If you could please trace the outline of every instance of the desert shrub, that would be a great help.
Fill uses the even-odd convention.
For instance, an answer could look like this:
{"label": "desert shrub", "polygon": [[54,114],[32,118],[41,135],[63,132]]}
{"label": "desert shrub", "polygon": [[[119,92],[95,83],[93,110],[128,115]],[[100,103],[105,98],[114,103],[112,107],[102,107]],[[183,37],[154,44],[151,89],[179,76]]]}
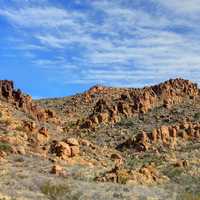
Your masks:
{"label": "desert shrub", "polygon": [[34,121],[35,119],[35,117],[30,114],[27,115],[27,116],[29,119]]}
{"label": "desert shrub", "polygon": [[4,132],[3,130],[0,134],[7,135],[9,135],[10,132],[6,130]]}
{"label": "desert shrub", "polygon": [[[6,197],[0,197],[0,200],[7,200],[9,199]],[[9,198],[11,200],[16,200],[16,198]]]}
{"label": "desert shrub", "polygon": [[179,167],[169,166],[169,167],[165,169],[163,173],[167,176],[172,180],[176,182],[179,182],[181,179],[182,174],[184,173],[184,169]]}
{"label": "desert shrub", "polygon": [[17,131],[25,131],[25,130],[23,126],[18,126],[14,129]]}
{"label": "desert shrub", "polygon": [[125,127],[129,127],[134,125],[133,119],[129,118],[130,119],[123,118],[121,121],[116,124],[116,125],[124,127],[125,125]]}
{"label": "desert shrub", "polygon": [[72,200],[76,200],[80,199],[80,196],[82,196],[78,193],[72,194],[72,189],[69,185],[65,184],[55,184],[48,182],[46,182],[41,188],[42,193],[46,195],[50,200],[66,200],[64,199]]}
{"label": "desert shrub", "polygon": [[68,128],[72,128],[76,127],[76,122],[72,121],[71,121],[67,123],[66,127]]}
{"label": "desert shrub", "polygon": [[11,132],[11,131],[6,130],[1,132],[0,131],[0,135],[14,136],[16,136],[16,133],[15,132]]}
{"label": "desert shrub", "polygon": [[140,161],[138,159],[132,158],[128,158],[126,161],[126,166],[129,168],[136,168],[139,164],[140,166]]}
{"label": "desert shrub", "polygon": [[200,112],[196,113],[195,112],[194,119],[196,120],[200,120]]}
{"label": "desert shrub", "polygon": [[10,144],[2,142],[0,142],[0,151],[3,151],[8,152],[12,150],[12,148]]}
{"label": "desert shrub", "polygon": [[140,118],[123,118],[120,122],[116,123],[115,127],[118,128],[126,128],[126,129],[128,128],[131,132],[133,136],[138,134],[139,130],[140,130],[138,125],[142,122],[138,119]]}
{"label": "desert shrub", "polygon": [[153,163],[157,166],[160,166],[164,164],[164,162],[160,156],[156,156],[152,154],[148,153],[144,153],[143,157],[140,158],[130,157],[127,159],[126,160],[126,166],[131,169],[135,169],[147,164]]}
{"label": "desert shrub", "polygon": [[199,200],[200,198],[200,194],[199,193],[195,193],[185,192],[183,193],[177,197],[177,200]]}

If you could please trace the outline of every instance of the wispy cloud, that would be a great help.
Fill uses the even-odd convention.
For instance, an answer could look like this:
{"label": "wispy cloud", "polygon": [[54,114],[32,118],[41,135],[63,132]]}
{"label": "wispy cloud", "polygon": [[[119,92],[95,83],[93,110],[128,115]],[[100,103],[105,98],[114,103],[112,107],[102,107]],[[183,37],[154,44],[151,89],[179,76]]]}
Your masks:
{"label": "wispy cloud", "polygon": [[[58,79],[64,83],[74,83],[78,84],[89,83],[101,83],[111,85],[133,86],[143,85],[146,81],[154,83],[168,78],[180,76],[198,81],[200,77],[200,58],[199,60],[200,46],[199,37],[200,27],[197,22],[199,18],[200,7],[197,0],[170,0],[166,1],[156,0],[151,0],[147,3],[153,6],[145,6],[144,1],[138,0],[134,2],[127,0],[125,4],[122,0],[85,1],[85,3],[75,0],[73,6],[67,6],[61,3],[53,4],[46,0],[39,4],[34,1],[28,1],[19,9],[9,5],[0,10],[0,16],[6,19],[12,25],[15,30],[24,33],[18,35],[22,41],[21,44],[14,47],[36,55],[32,59],[33,64],[47,70],[62,70]],[[41,54],[41,51],[50,52],[48,55]]]}
{"label": "wispy cloud", "polygon": [[72,19],[78,18],[77,14],[70,13],[66,11],[63,9],[58,8],[49,6],[44,6],[46,7],[25,7],[18,10],[19,9],[6,9],[0,10],[0,15],[2,15],[6,17],[10,22],[15,24],[21,26],[29,28],[48,28],[46,29],[54,28],[62,26],[69,25],[73,26],[74,25]]}
{"label": "wispy cloud", "polygon": [[162,6],[163,5],[173,11],[177,13],[186,14],[194,15],[198,14],[199,16],[200,7],[199,0],[171,0],[165,1],[159,0],[155,0],[155,2],[159,2]]}

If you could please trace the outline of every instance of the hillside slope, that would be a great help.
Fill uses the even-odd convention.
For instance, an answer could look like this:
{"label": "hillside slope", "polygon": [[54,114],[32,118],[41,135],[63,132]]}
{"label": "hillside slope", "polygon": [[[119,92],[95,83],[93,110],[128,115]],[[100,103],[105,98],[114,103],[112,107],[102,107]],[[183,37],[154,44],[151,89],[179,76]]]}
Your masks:
{"label": "hillside slope", "polygon": [[24,94],[19,90],[15,89],[12,81],[0,81],[0,177],[0,199],[106,199],[200,199],[200,99],[198,86],[190,81],[182,79],[173,79],[157,85],[140,89],[128,88],[115,88],[100,86],[95,86],[82,94],[61,98],[36,100],[32,100],[30,96]]}

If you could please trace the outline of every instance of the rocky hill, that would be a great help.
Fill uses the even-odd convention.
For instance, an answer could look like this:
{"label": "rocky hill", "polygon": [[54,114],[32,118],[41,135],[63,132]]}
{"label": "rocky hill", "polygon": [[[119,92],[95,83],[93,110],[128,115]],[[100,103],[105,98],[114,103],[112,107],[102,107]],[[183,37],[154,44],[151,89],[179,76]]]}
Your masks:
{"label": "rocky hill", "polygon": [[13,82],[5,80],[0,81],[0,185],[0,199],[60,199],[173,199],[200,199],[200,99],[198,86],[190,81],[182,79],[173,79],[157,85],[139,89],[131,88],[114,88],[97,85],[83,93],[69,97],[50,99],[34,100],[28,95],[14,88]]}
{"label": "rocky hill", "polygon": [[159,106],[163,106],[167,108],[175,104],[179,104],[186,98],[184,97],[195,98],[199,93],[199,89],[198,91],[197,85],[185,80],[181,79],[177,79],[173,80],[170,80],[164,83],[154,86],[141,89],[128,89],[124,90],[122,89],[118,91],[113,89],[103,88],[94,88],[89,91],[86,95],[90,101],[95,93],[103,94],[104,97],[99,100],[98,101],[92,110],[92,114],[89,116],[87,121],[83,123],[81,127],[85,128],[89,128],[96,125],[100,123],[107,123],[109,122],[114,124],[120,121],[123,116],[127,117],[131,117],[135,115],[138,115],[142,113],[146,113],[152,109]]}

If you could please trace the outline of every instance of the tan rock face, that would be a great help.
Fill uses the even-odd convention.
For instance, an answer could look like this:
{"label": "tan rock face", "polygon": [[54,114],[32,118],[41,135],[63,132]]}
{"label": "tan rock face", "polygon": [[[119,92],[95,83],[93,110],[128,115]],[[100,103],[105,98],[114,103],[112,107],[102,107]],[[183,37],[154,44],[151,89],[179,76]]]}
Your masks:
{"label": "tan rock face", "polygon": [[[81,126],[81,128],[91,128],[100,124],[101,123],[115,123],[120,120],[121,116],[126,117],[130,117],[137,114],[141,113],[145,113],[157,106],[162,105],[167,108],[170,109],[172,105],[181,103],[186,97],[195,98],[199,93],[198,89],[197,84],[194,84],[189,81],[181,79],[177,79],[173,80],[170,80],[164,83],[154,86],[141,89],[130,89],[122,93],[122,90],[120,95],[113,101],[112,96],[109,92],[111,93],[113,89],[105,88],[101,88],[95,87],[89,92],[96,93],[106,93],[110,95],[110,98],[103,98],[99,100],[96,104],[93,109],[93,113],[89,116]],[[168,137],[166,132],[163,133],[164,140]]]}

